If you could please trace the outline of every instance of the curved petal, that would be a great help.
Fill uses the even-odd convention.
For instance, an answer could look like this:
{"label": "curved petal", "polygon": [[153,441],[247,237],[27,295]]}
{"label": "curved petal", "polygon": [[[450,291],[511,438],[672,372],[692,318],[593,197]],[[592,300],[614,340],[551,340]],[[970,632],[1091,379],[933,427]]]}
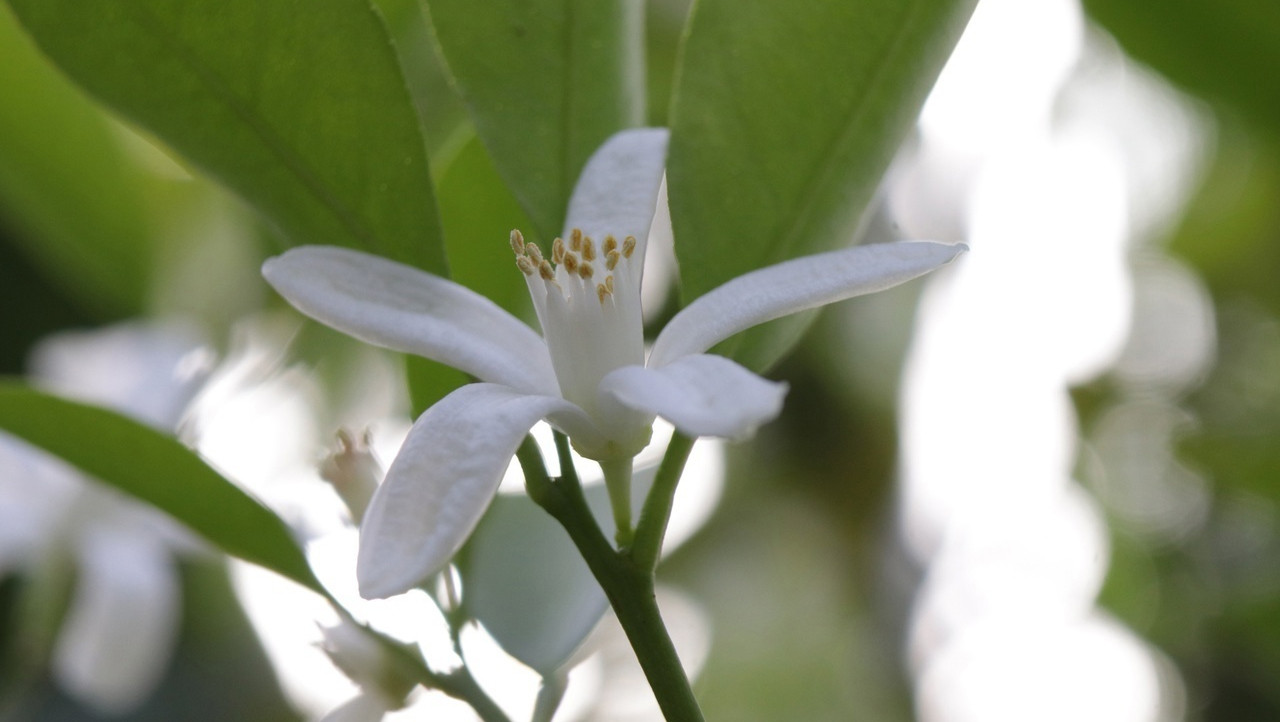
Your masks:
{"label": "curved petal", "polygon": [[392,709],[392,705],[376,694],[367,692],[362,692],[355,697],[326,714],[319,722],[378,722]]}
{"label": "curved petal", "polygon": [[86,532],[78,545],[79,571],[74,599],[55,646],[53,663],[58,682],[76,698],[95,709],[108,714],[123,714],[136,708],[154,690],[167,666],[177,637],[180,611],[179,586],[172,560],[163,545],[148,536],[124,530],[101,528]]}
{"label": "curved petal", "polygon": [[561,398],[526,394],[504,386],[480,383],[460,387],[425,412],[414,425],[365,512],[356,571],[362,597],[379,599],[409,590],[443,567],[464,543],[489,504],[519,443],[537,420],[551,416],[560,422],[570,418],[590,430],[591,423],[580,409]]}
{"label": "curved petal", "polygon": [[697,436],[712,436],[736,439],[748,436],[761,424],[775,418],[780,411],[787,388],[785,384],[768,381],[724,357],[700,354],[684,357],[660,368],[626,367],[611,372],[600,384],[602,402],[610,400],[630,408],[655,414],[668,420],[682,433]]}
{"label": "curved petal", "polygon": [[559,392],[544,341],[531,328],[486,298],[452,281],[379,257],[340,247],[310,246],[292,249],[263,263],[263,276],[279,293],[304,314],[368,343],[433,359],[487,381],[506,384],[529,392],[555,394]]}
{"label": "curved petal", "polygon": [[[599,241],[611,233],[620,241],[629,235],[634,236],[639,244],[646,243],[658,200],[663,175],[669,132],[664,128],[644,128],[617,132],[599,148],[587,162],[576,184],[567,210],[565,236],[575,227]],[[643,246],[637,249],[643,259]]]}
{"label": "curved petal", "polygon": [[864,245],[790,260],[740,276],[701,296],[677,314],[666,326],[655,341],[648,363],[651,367],[663,366],[685,355],[703,352],[730,336],[764,322],[845,299],[886,289],[917,277],[947,263],[968,248],[963,245],[951,245],[932,242],[915,241]]}

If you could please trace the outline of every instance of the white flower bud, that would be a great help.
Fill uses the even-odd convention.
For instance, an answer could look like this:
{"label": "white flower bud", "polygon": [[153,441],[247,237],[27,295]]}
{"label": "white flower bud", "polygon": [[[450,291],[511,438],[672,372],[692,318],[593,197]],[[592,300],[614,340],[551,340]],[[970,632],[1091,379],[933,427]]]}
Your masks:
{"label": "white flower bud", "polygon": [[370,449],[370,439],[367,431],[363,438],[357,439],[349,430],[341,429],[337,433],[338,449],[329,455],[320,466],[320,476],[332,485],[344,502],[353,521],[358,525],[383,475],[383,470]]}

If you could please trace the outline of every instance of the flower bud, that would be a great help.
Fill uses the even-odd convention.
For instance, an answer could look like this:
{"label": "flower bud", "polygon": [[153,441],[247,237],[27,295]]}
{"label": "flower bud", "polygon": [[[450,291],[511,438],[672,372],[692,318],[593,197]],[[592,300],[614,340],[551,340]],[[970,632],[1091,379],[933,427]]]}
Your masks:
{"label": "flower bud", "polygon": [[333,486],[345,504],[353,522],[359,524],[374,493],[383,476],[383,470],[369,448],[370,442],[369,432],[358,440],[348,429],[341,429],[337,432],[338,448],[323,461],[320,467],[320,476]]}

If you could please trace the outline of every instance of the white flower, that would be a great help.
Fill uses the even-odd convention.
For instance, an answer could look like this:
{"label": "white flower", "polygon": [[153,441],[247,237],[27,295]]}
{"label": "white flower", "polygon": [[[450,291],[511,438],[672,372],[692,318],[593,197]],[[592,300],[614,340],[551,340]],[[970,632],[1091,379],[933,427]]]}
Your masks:
{"label": "white flower", "polygon": [[582,455],[609,463],[628,459],[646,445],[653,416],[663,416],[685,435],[741,438],[778,414],[786,386],[768,381],[728,359],[703,353],[721,340],[766,321],[907,281],[953,259],[964,247],[922,242],[869,245],[791,260],[741,276],[699,298],[670,320],[645,359],[639,291],[645,247],[660,193],[668,134],[664,128],[623,131],[606,142],[588,162],[570,200],[564,241],[557,240],[549,254],[511,234],[518,267],[525,274],[543,331],[542,336],[486,298],[448,280],[374,256],[335,247],[302,247],[267,261],[262,272],[279,293],[307,315],[365,341],[443,362],[481,379],[449,394],[417,420],[364,518],[358,570],[362,594],[373,599],[404,592],[441,568],[464,542],[489,503],[517,446],[534,423],[543,418],[567,434]]}
{"label": "white flower", "polygon": [[[173,554],[198,548],[196,540],[168,516],[97,483],[61,461],[6,435],[0,435],[0,576],[19,567],[32,575],[56,566],[59,556],[68,555],[77,567],[76,585],[52,653],[53,672],[60,685],[76,699],[107,715],[128,712],[144,701],[163,676],[177,636],[180,611],[180,582]],[[92,332],[64,333],[41,341],[32,356],[33,382],[59,394],[110,407],[161,430],[173,432],[198,383],[208,354],[188,328],[167,324],[127,324]]]}

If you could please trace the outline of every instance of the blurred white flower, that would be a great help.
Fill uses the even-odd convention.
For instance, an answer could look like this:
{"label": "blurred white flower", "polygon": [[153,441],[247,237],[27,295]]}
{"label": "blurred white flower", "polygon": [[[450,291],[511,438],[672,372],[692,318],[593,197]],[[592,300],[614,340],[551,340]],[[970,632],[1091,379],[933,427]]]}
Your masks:
{"label": "blurred white flower", "polygon": [[[174,555],[199,549],[196,539],[169,517],[96,482],[65,463],[12,437],[0,434],[0,575],[18,571],[37,575],[67,560],[74,564],[76,576],[72,600],[53,649],[52,667],[58,683],[80,702],[108,714],[128,712],[149,696],[166,669],[178,629],[181,601]],[[59,395],[112,408],[169,434],[175,430],[211,359],[194,330],[182,325],[134,323],[95,331],[58,334],[38,344],[30,363],[33,383]]]}

